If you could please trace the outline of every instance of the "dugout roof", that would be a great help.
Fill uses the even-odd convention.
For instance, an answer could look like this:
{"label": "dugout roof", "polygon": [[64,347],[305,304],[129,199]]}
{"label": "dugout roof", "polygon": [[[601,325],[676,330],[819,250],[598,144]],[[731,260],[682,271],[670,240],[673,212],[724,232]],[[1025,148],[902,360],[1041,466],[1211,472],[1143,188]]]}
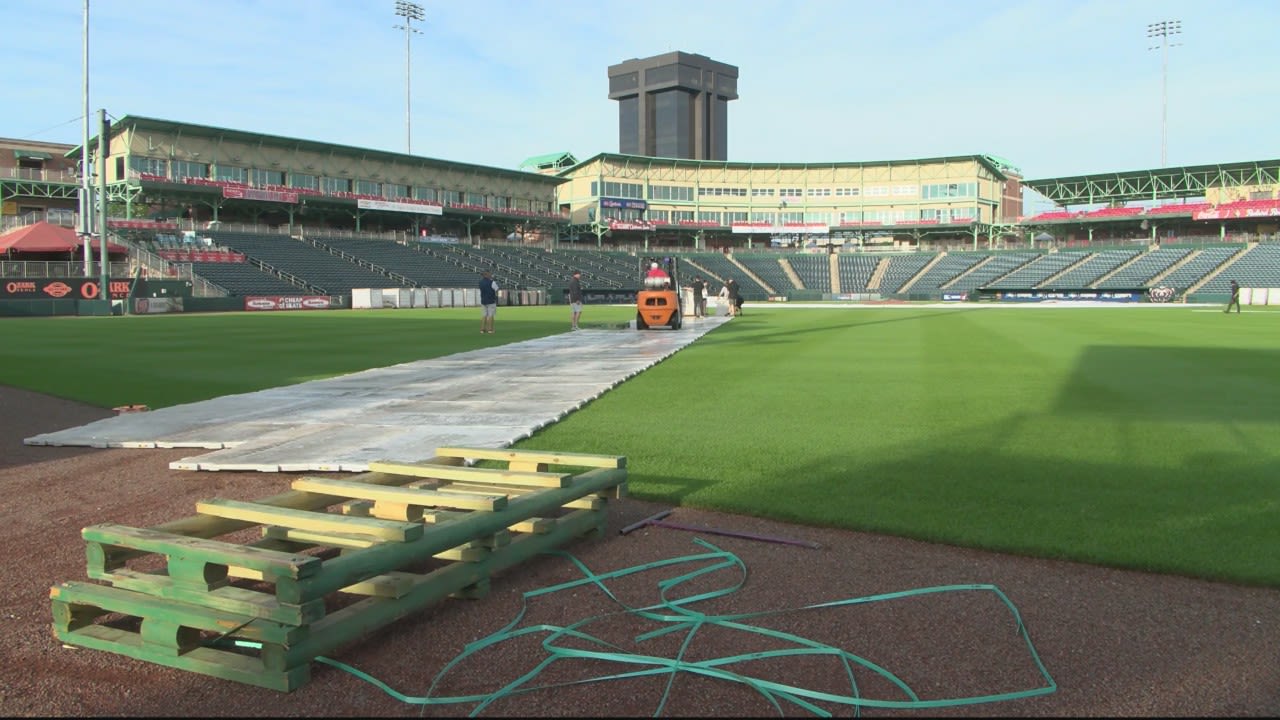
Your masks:
{"label": "dugout roof", "polygon": [[1023,185],[1036,191],[1060,206],[1149,200],[1172,199],[1204,196],[1206,189],[1228,187],[1277,184],[1280,173],[1280,160],[1257,161],[1176,167],[1029,180],[1024,180]]}
{"label": "dugout roof", "polygon": [[[0,253],[9,251],[20,252],[72,252],[82,248],[84,242],[82,237],[73,229],[41,221],[9,232],[0,236]],[[125,253],[129,249],[116,243],[108,243],[108,253]],[[95,240],[90,247],[95,251],[99,249],[99,245]]]}

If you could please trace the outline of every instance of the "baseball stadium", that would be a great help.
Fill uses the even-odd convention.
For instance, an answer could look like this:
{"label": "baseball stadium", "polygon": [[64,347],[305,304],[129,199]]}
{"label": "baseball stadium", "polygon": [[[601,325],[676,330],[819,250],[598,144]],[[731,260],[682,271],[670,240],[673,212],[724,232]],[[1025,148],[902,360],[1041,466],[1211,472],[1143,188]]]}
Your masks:
{"label": "baseball stadium", "polygon": [[[1280,713],[1280,557],[1275,479],[1280,469],[1280,158],[1037,178],[998,154],[786,163],[725,160],[725,104],[737,97],[737,68],[678,51],[608,68],[622,152],[546,152],[504,168],[139,115],[102,116],[85,145],[0,138],[0,481],[7,487],[4,613],[14,628],[1,662],[0,705],[15,714],[564,715],[1259,715]],[[642,323],[644,273],[663,267],[678,315],[664,330]]]}
{"label": "baseball stadium", "polygon": [[[1085,293],[1125,290],[1146,301],[1153,287],[1169,288],[1172,301],[1226,302],[1231,276],[1250,291],[1248,301],[1267,306],[1266,290],[1280,285],[1276,246],[1280,159],[1028,180],[1008,161],[989,155],[863,162],[764,164],[600,154],[578,163],[569,152],[531,157],[519,171],[127,115],[105,128],[106,164],[96,160],[106,201],[111,281],[136,298],[140,280],[180,279],[192,285],[183,310],[230,309],[249,295],[328,295],[334,307],[348,307],[353,287],[469,287],[478,267],[491,266],[501,287],[516,291],[562,292],[567,264],[582,264],[587,286],[597,289],[625,289],[633,285],[635,253],[676,254],[715,284],[737,273],[747,300],[942,300],[1002,290]],[[9,141],[0,150],[0,196],[5,212],[5,278],[84,277],[71,246],[84,247],[73,231],[82,182],[72,171],[79,148]],[[27,284],[2,296],[4,314],[78,314],[95,298],[60,299]],[[1026,189],[1041,194],[1062,209],[1025,216],[1021,202]]]}

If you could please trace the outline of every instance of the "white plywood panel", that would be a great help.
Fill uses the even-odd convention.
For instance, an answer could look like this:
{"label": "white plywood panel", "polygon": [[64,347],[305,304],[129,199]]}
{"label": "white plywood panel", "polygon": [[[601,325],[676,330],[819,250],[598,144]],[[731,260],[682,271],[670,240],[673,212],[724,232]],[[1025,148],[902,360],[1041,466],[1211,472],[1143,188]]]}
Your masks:
{"label": "white plywood panel", "polygon": [[215,450],[172,462],[171,468],[188,470],[252,470],[268,472],[363,472],[371,460],[389,459],[410,461],[429,458],[436,447],[448,445],[505,447],[560,419],[620,383],[678,351],[727,320],[709,319],[687,324],[682,331],[585,330],[431,359],[372,369],[336,377],[104,419],[86,425],[28,438],[26,444],[104,447],[189,447]]}

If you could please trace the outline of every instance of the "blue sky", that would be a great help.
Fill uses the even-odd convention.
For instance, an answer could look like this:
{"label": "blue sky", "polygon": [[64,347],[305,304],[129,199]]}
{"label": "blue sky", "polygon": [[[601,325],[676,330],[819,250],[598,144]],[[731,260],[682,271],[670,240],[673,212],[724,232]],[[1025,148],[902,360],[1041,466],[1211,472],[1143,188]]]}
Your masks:
{"label": "blue sky", "polygon": [[[1183,23],[1182,45],[1168,51],[1168,164],[1180,165],[1277,158],[1280,1],[1262,0],[947,1],[776,0],[472,0],[446,3],[424,1],[426,20],[412,40],[412,133],[414,154],[508,168],[535,154],[566,150],[581,158],[618,149],[616,103],[607,98],[607,66],[628,59],[682,49],[740,67],[739,99],[729,104],[729,160],[758,162],[868,161],[988,153],[1005,157],[1033,178],[1159,167],[1160,163],[1161,51],[1148,51],[1147,24],[1175,18]],[[405,42],[390,0],[92,0],[90,10],[90,104],[117,117],[134,114],[391,151],[405,150]],[[1,137],[77,143],[80,135],[82,0],[2,0],[0,15],[8,31],[0,47]]]}

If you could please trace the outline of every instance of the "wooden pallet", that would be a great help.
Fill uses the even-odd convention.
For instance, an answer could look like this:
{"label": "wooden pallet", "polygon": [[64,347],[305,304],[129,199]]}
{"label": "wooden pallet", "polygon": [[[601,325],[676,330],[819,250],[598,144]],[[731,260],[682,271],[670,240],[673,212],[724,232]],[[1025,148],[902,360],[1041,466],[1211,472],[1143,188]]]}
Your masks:
{"label": "wooden pallet", "polygon": [[[492,575],[583,535],[605,530],[607,499],[626,495],[625,457],[452,447],[439,449],[430,462],[371,462],[369,472],[347,479],[299,478],[290,492],[251,503],[217,498],[196,503],[197,515],[147,529],[106,523],[84,528],[88,577],[101,583],[67,582],[51,589],[54,634],[64,643],[107,651],[176,668],[288,692],[309,681],[311,660],[447,597],[478,597],[487,592]],[[243,544],[215,538],[259,526],[262,538]],[[505,468],[468,468],[465,460],[495,461]]]}

